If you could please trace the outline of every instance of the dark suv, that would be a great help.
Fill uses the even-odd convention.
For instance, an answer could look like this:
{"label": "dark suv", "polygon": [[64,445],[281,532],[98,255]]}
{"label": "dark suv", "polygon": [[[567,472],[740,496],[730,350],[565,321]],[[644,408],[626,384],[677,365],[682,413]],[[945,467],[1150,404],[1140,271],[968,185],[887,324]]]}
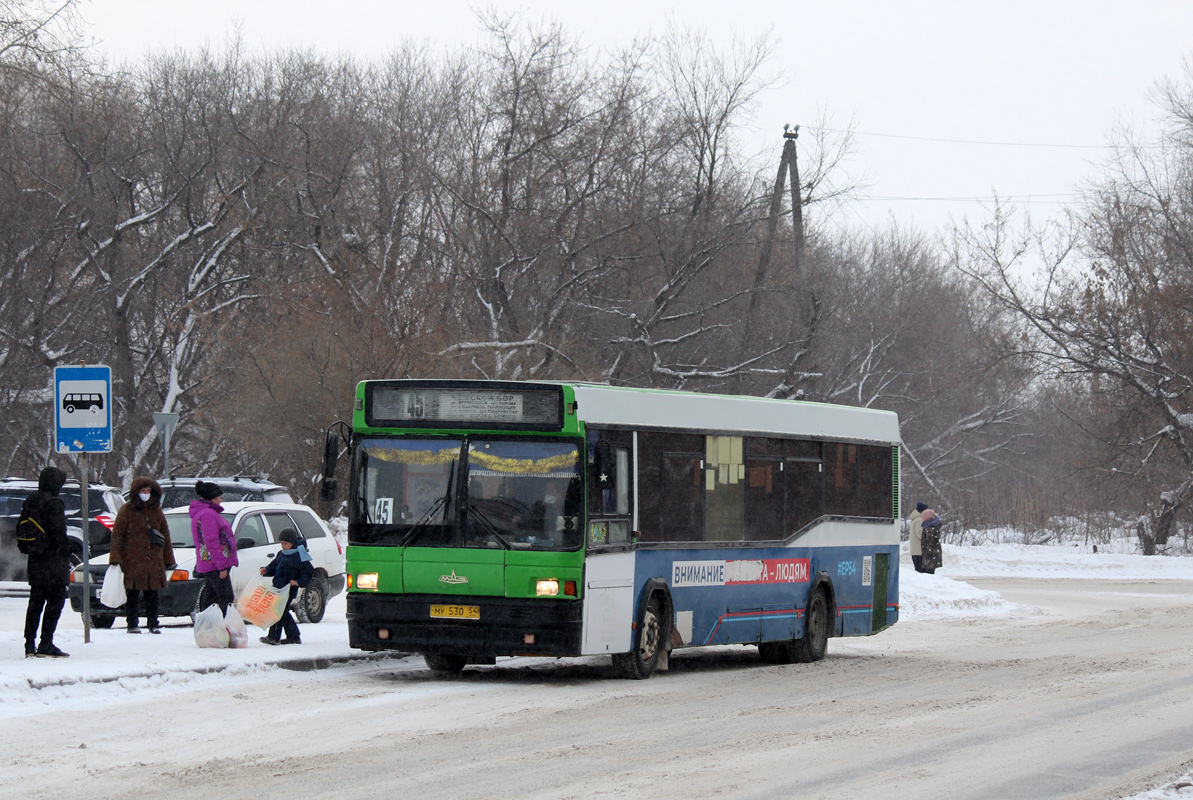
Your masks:
{"label": "dark suv", "polygon": [[161,505],[163,509],[188,506],[196,497],[194,490],[195,483],[201,480],[219,485],[223,491],[223,502],[264,502],[293,503],[294,501],[286,489],[263,478],[244,476],[232,477],[175,477],[170,479],[159,481],[163,491]]}
{"label": "dark suv", "polygon": [[[0,480],[0,580],[24,580],[26,556],[17,551],[13,532],[25,499],[37,489],[37,481],[9,478]],[[118,490],[109,486],[92,483],[88,492],[89,540],[90,556],[107,554],[110,549],[111,528],[123,500]],[[81,496],[78,481],[70,480],[63,486],[59,496],[63,499],[67,517],[68,534],[74,542],[73,562],[81,563],[82,551]]]}

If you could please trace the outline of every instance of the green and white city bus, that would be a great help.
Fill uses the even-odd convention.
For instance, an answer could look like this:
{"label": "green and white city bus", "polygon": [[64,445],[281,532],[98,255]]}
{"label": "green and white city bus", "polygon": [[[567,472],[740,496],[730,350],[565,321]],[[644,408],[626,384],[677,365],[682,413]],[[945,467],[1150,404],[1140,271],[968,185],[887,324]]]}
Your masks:
{"label": "green and white city bus", "polygon": [[[347,614],[351,647],[372,651],[396,650],[423,654],[430,669],[450,673],[506,655],[577,656],[608,654],[623,675],[641,679],[666,666],[672,650],[711,644],[752,644],[769,663],[823,659],[829,636],[871,635],[896,622],[898,614],[898,420],[892,412],[815,403],[583,384],[441,380],[378,380],[359,383],[351,427]],[[330,439],[324,493],[334,492],[335,441]]]}

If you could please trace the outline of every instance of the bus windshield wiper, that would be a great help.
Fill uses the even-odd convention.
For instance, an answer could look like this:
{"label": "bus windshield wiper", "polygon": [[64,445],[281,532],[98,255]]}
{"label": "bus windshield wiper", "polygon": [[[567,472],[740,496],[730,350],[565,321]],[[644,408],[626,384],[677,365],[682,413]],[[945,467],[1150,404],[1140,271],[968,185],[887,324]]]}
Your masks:
{"label": "bus windshield wiper", "polygon": [[513,550],[512,544],[500,533],[495,524],[471,503],[466,503],[464,508],[470,513],[480,522],[485,529],[487,533],[497,540],[502,545],[504,549]]}
{"label": "bus windshield wiper", "polygon": [[447,489],[444,495],[437,497],[428,510],[411,527],[398,543],[398,546],[410,546],[415,540],[426,528],[428,521],[441,509],[445,509],[451,498],[452,488],[454,482],[455,466],[457,462],[453,461],[449,469],[449,475]]}
{"label": "bus windshield wiper", "polygon": [[436,498],[431,506],[420,519],[415,522],[402,538],[398,541],[398,546],[406,546],[412,544],[415,539],[426,529],[426,525],[436,512],[440,510],[444,505],[448,495],[443,495]]}

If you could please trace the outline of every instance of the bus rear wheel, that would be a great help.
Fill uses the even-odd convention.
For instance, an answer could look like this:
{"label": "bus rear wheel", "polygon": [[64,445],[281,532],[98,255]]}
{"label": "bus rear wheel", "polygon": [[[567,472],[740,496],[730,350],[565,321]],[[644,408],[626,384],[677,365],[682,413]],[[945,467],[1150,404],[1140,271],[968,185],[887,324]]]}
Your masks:
{"label": "bus rear wheel", "polygon": [[804,633],[802,637],[791,642],[792,661],[806,663],[821,660],[826,656],[830,624],[828,600],[825,592],[821,589],[815,592],[808,604],[805,616]]}
{"label": "bus rear wheel", "polygon": [[428,668],[434,672],[447,676],[460,675],[468,660],[463,656],[446,654],[426,653],[423,657]]}
{"label": "bus rear wheel", "polygon": [[658,665],[664,645],[661,605],[657,595],[651,597],[644,611],[642,622],[639,628],[636,649],[628,653],[613,654],[613,665],[621,676],[628,679],[647,679],[654,673]]}

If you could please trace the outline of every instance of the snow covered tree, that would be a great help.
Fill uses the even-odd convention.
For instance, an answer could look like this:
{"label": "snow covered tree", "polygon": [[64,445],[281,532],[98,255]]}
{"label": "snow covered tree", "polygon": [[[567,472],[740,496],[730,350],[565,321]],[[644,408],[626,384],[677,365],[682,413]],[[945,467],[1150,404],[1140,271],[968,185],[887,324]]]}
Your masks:
{"label": "snow covered tree", "polygon": [[[1105,181],[1092,191],[1079,228],[1045,235],[1027,228],[1016,229],[1002,209],[981,229],[968,228],[959,238],[959,263],[982,283],[989,295],[1020,318],[1025,330],[1014,348],[1030,356],[1051,375],[1083,388],[1100,423],[1088,427],[1105,442],[1106,467],[1118,485],[1145,499],[1135,526],[1145,554],[1163,550],[1193,495],[1193,70],[1186,70],[1184,83],[1165,83],[1159,95],[1167,124],[1162,139],[1152,145],[1124,141]],[[1033,285],[1025,276],[1033,263],[1039,265]]]}

